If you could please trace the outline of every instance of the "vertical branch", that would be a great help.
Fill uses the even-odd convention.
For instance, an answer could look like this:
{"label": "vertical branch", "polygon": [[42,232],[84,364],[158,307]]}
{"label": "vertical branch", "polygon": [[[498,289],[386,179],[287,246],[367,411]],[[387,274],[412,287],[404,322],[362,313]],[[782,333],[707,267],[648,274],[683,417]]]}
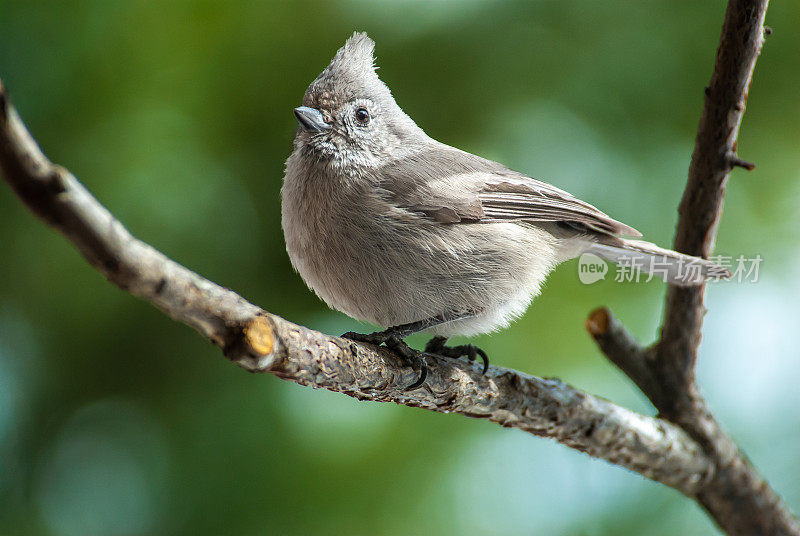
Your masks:
{"label": "vertical branch", "polygon": [[[745,109],[749,86],[764,37],[764,20],[769,0],[731,0],[728,5],[713,74],[705,93],[705,101],[697,134],[686,187],[679,208],[679,216],[674,243],[675,251],[708,258],[712,251],[721,214],[727,179],[733,168],[737,166],[753,169],[753,165],[739,159],[736,155],[737,136]],[[705,313],[703,303],[704,287],[679,288],[672,285],[668,291],[660,341],[654,349],[655,365],[659,370],[663,379],[677,387],[689,385],[693,379],[697,350],[700,342],[703,317]],[[675,400],[660,400],[655,402],[659,410],[667,416],[678,413]]]}
{"label": "vertical branch", "polygon": [[[695,382],[695,364],[702,331],[704,287],[682,288],[671,286],[668,291],[660,341],[648,349],[641,348],[607,310],[601,308],[590,315],[587,328],[607,357],[632,379],[653,403],[663,417],[679,426],[698,442],[714,461],[715,470],[711,478],[694,497],[724,531],[733,536],[800,535],[800,523],[722,428],[708,408]],[[674,247],[677,251],[707,258],[712,252],[721,215],[727,178],[734,167],[753,169],[754,165],[737,157],[737,138],[756,61],[764,40],[764,20],[769,0],[729,0],[713,74],[705,93],[705,102],[698,130],[687,183],[680,205]]]}

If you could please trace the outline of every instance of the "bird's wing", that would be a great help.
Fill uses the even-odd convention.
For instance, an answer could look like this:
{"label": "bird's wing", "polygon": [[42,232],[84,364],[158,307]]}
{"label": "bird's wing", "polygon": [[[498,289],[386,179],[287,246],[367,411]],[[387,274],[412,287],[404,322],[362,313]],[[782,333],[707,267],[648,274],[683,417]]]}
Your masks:
{"label": "bird's wing", "polygon": [[621,235],[642,236],[635,229],[613,219],[595,207],[554,186],[511,170],[495,162],[440,144],[433,149],[418,152],[385,166],[380,172],[381,180],[380,188],[384,190],[389,200],[397,207],[445,223],[486,223],[510,221],[541,222],[558,222],[583,231],[596,232],[614,236]]}

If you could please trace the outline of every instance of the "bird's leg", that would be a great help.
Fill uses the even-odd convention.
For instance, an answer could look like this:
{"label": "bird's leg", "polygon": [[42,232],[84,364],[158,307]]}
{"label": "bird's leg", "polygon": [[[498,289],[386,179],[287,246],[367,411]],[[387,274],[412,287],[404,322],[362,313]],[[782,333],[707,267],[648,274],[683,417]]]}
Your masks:
{"label": "bird's leg", "polygon": [[382,331],[364,334],[349,331],[341,336],[359,342],[364,342],[376,345],[383,344],[402,358],[411,366],[420,369],[420,377],[404,390],[412,390],[422,385],[427,376],[427,364],[424,357],[424,353],[413,349],[406,344],[403,339],[412,334],[451,320],[451,318],[442,315],[420,321],[394,326]]}
{"label": "bird's leg", "polygon": [[487,372],[489,365],[489,360],[487,354],[480,348],[471,344],[452,346],[446,346],[447,338],[442,336],[435,336],[425,345],[425,352],[442,356],[454,358],[466,357],[471,361],[475,361],[479,355],[483,362],[483,375]]}
{"label": "bird's leg", "polygon": [[443,316],[439,316],[419,321],[390,327],[382,331],[364,334],[353,332],[347,332],[341,336],[359,342],[365,342],[377,345],[384,344],[388,341],[393,338],[401,340],[413,334],[428,328],[450,321]]}

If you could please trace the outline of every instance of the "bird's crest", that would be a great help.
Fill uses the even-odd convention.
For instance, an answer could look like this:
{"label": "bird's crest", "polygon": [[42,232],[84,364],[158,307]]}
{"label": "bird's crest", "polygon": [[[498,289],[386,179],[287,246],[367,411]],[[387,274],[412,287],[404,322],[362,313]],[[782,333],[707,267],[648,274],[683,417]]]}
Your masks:
{"label": "bird's crest", "polygon": [[375,70],[374,61],[374,54],[375,42],[364,32],[355,32],[337,52],[327,68],[322,72],[339,76],[346,75],[363,76],[363,74]]}
{"label": "bird's crest", "polygon": [[309,87],[306,93],[303,103],[307,106],[327,107],[335,109],[339,104],[364,95],[370,95],[376,92],[388,94],[388,89],[380,80],[375,72],[374,51],[375,44],[365,32],[355,32],[338,51],[329,64]]}

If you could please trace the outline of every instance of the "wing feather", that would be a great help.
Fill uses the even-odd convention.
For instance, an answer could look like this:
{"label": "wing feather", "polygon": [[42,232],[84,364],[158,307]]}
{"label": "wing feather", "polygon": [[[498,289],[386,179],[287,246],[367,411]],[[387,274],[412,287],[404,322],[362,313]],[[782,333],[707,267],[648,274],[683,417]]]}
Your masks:
{"label": "wing feather", "polygon": [[508,221],[535,222],[560,222],[576,228],[615,236],[619,235],[642,236],[635,229],[613,219],[595,207],[550,184],[531,178],[493,162],[445,145],[439,145],[434,148],[417,152],[383,167],[378,174],[381,178],[379,186],[386,194],[389,201],[399,208],[445,223],[491,223]]}

